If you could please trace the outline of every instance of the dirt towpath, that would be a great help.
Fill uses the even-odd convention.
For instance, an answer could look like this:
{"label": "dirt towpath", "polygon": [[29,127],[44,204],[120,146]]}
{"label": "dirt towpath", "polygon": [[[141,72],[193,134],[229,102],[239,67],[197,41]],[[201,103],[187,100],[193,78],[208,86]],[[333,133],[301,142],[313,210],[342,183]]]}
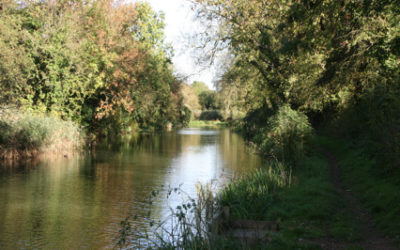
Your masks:
{"label": "dirt towpath", "polygon": [[[367,210],[363,208],[359,200],[357,200],[350,190],[344,190],[340,178],[340,168],[337,161],[336,156],[324,149],[320,147],[319,151],[325,155],[329,161],[331,181],[332,181],[334,187],[348,204],[353,217],[358,227],[359,232],[363,238],[357,245],[367,250],[399,250],[393,243],[391,239],[382,236],[375,228],[371,216]],[[331,242],[326,242],[322,245],[324,249],[342,249],[346,247],[345,245],[339,243]]]}

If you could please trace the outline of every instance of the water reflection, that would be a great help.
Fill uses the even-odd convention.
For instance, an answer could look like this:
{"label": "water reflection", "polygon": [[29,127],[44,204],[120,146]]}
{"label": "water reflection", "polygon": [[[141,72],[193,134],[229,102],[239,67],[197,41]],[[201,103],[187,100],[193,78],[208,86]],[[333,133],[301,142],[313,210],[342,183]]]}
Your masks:
{"label": "water reflection", "polygon": [[0,171],[0,249],[31,248],[71,249],[80,248],[110,248],[114,246],[120,223],[129,213],[140,215],[134,222],[134,227],[144,231],[147,226],[144,217],[147,211],[152,210],[154,215],[162,217],[168,210],[168,205],[174,205],[180,201],[177,196],[168,202],[161,197],[151,205],[144,202],[152,190],[170,186],[175,187],[182,183],[182,189],[192,196],[196,193],[195,185],[199,182],[205,183],[213,181],[221,184],[233,175],[242,173],[261,164],[258,157],[248,152],[242,138],[226,129],[220,130],[185,129],[179,131],[156,134],[142,134],[131,140],[123,143],[102,145],[97,149],[96,154],[74,159],[45,160],[39,163],[34,162],[11,168],[2,167]]}

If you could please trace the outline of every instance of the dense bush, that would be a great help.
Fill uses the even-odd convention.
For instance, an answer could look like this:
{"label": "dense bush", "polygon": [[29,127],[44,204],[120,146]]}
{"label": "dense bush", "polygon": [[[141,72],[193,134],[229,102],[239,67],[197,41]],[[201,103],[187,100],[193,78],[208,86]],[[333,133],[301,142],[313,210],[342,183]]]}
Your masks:
{"label": "dense bush", "polygon": [[276,114],[269,117],[265,127],[261,128],[254,138],[254,140],[259,146],[259,148],[262,153],[279,160],[288,161],[295,163],[304,155],[305,145],[310,138],[312,133],[312,129],[306,115],[292,109],[287,105],[281,107]]}
{"label": "dense bush", "polygon": [[33,157],[43,153],[66,155],[77,151],[82,147],[83,135],[79,127],[71,122],[51,117],[38,115],[26,112],[21,112],[14,110],[8,110],[2,109],[0,112],[0,158],[18,158]]}

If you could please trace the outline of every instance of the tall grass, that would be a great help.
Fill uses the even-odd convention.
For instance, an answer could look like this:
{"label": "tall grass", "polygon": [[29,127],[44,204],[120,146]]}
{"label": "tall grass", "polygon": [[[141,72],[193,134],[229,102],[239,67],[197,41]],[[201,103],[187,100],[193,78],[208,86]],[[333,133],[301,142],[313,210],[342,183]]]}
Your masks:
{"label": "tall grass", "polygon": [[[224,208],[229,206],[232,215],[235,219],[240,217],[248,218],[251,213],[255,214],[264,212],[262,211],[268,208],[268,202],[276,191],[290,186],[291,180],[291,173],[287,171],[282,164],[278,163],[267,169],[260,169],[244,177],[235,180],[221,191],[216,193],[210,185],[202,186],[198,186],[197,197],[194,199],[185,194],[180,188],[170,189],[167,193],[167,199],[173,192],[186,195],[185,199],[186,201],[174,208],[170,208],[170,214],[159,221],[153,220],[149,214],[150,231],[139,234],[137,230],[133,230],[129,221],[136,217],[130,217],[121,223],[120,235],[117,246],[121,248],[129,247],[130,242],[138,242],[137,238],[143,238],[145,243],[140,245],[154,249],[242,249],[243,247],[239,240],[232,238],[232,235],[223,233],[224,227],[229,220],[223,212]],[[152,199],[159,193],[154,191],[149,202],[152,203]]]}
{"label": "tall grass", "polygon": [[276,193],[284,188],[290,187],[292,179],[291,171],[287,169],[283,163],[278,162],[267,168],[262,168],[255,171],[230,183],[221,193],[219,199],[221,206],[226,206],[230,207],[230,210],[233,217],[241,219],[263,219],[263,215],[269,208],[269,204],[274,200]]}
{"label": "tall grass", "polygon": [[7,159],[29,158],[37,156],[41,154],[52,154],[67,155],[77,151],[81,148],[83,140],[82,131],[78,126],[71,122],[48,116],[28,112],[24,112],[14,109],[4,107],[0,109],[0,158]]}
{"label": "tall grass", "polygon": [[[167,200],[173,195],[180,195],[184,202],[175,207],[170,207],[170,213],[160,219],[154,219],[151,214],[148,214],[149,229],[145,232],[139,232],[133,229],[129,222],[138,216],[129,216],[126,220],[121,222],[121,227],[120,234],[117,245],[120,248],[131,247],[130,244],[134,243],[135,247],[145,247],[153,249],[221,249],[217,246],[227,245],[228,243],[218,239],[216,232],[214,230],[214,226],[217,221],[217,214],[219,210],[217,201],[215,194],[210,185],[203,186],[199,185],[197,188],[197,198],[192,198],[179,188],[171,188],[166,192]],[[148,201],[151,204],[156,196],[161,192],[154,191]]]}

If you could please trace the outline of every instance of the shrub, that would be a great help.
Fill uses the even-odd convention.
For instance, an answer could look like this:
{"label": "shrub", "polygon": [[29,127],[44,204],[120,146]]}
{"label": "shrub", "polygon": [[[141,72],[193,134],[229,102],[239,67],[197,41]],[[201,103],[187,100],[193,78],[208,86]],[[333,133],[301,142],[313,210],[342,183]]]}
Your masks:
{"label": "shrub", "polygon": [[286,105],[279,108],[278,112],[268,118],[266,126],[260,129],[260,131],[255,135],[254,140],[259,146],[260,150],[262,153],[281,161],[288,161],[295,164],[304,155],[305,145],[312,135],[312,128],[306,115],[292,109]]}

